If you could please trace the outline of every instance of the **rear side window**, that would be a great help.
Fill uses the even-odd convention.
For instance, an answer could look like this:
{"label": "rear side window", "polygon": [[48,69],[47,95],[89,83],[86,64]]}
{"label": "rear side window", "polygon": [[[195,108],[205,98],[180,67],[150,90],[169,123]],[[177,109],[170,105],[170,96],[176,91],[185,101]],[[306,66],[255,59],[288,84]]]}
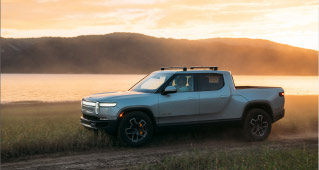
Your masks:
{"label": "rear side window", "polygon": [[221,89],[224,85],[224,81],[223,76],[222,74],[199,74],[198,76],[197,74],[198,80],[198,91],[213,91]]}

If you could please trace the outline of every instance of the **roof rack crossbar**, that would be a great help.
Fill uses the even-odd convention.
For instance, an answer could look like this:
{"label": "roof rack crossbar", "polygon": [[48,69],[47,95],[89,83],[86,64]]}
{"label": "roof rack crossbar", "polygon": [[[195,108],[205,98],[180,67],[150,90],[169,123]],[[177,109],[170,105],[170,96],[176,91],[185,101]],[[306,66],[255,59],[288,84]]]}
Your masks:
{"label": "roof rack crossbar", "polygon": [[193,70],[194,69],[202,69],[206,68],[212,70],[216,70],[214,71],[218,70],[218,67],[216,66],[192,66],[189,68]]}
{"label": "roof rack crossbar", "polygon": [[187,71],[187,67],[177,67],[173,66],[175,67],[163,67],[159,68],[162,70],[173,69],[182,69],[183,71]]}

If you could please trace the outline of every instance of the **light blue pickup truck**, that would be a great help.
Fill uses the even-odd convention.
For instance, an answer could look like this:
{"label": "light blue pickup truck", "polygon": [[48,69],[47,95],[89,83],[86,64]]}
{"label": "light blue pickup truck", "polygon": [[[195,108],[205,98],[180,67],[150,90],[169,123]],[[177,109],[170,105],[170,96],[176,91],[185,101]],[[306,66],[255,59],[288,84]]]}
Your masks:
{"label": "light blue pickup truck", "polygon": [[140,146],[148,142],[157,128],[165,126],[174,126],[196,124],[203,124],[221,122],[236,122],[241,124],[243,133],[246,138],[251,141],[260,141],[266,139],[270,133],[272,124],[278,120],[284,117],[284,90],[280,87],[239,86],[235,86],[231,73],[228,71],[220,71],[217,67],[211,66],[209,67],[165,67],[148,75],[127,91],[121,92],[100,93],[89,96],[82,99],[82,111],[83,115],[80,119],[81,124],[86,128],[105,131],[110,134],[117,136],[122,143],[131,146]]}

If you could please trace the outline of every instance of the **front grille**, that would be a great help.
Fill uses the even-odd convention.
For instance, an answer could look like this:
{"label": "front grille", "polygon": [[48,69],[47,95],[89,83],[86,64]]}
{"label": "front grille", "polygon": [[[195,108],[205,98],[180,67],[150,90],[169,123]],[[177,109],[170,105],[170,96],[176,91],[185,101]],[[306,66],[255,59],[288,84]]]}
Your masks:
{"label": "front grille", "polygon": [[92,116],[87,115],[83,114],[83,118],[87,119],[88,120],[97,121],[100,119],[98,117]]}

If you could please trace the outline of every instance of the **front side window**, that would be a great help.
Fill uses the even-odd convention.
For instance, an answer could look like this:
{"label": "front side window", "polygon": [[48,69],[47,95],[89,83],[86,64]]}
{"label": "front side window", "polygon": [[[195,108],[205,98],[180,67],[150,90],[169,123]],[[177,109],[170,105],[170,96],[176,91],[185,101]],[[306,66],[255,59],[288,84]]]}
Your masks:
{"label": "front side window", "polygon": [[170,73],[161,73],[155,72],[146,77],[130,89],[132,91],[142,92],[149,93],[153,93],[173,75]]}
{"label": "front side window", "polygon": [[224,85],[224,81],[223,76],[222,74],[199,74],[198,77],[198,91],[212,91],[221,89]]}
{"label": "front side window", "polygon": [[194,91],[194,80],[193,75],[181,74],[183,75],[176,75],[174,79],[167,85],[172,86],[174,86],[177,90],[177,92],[190,92]]}

